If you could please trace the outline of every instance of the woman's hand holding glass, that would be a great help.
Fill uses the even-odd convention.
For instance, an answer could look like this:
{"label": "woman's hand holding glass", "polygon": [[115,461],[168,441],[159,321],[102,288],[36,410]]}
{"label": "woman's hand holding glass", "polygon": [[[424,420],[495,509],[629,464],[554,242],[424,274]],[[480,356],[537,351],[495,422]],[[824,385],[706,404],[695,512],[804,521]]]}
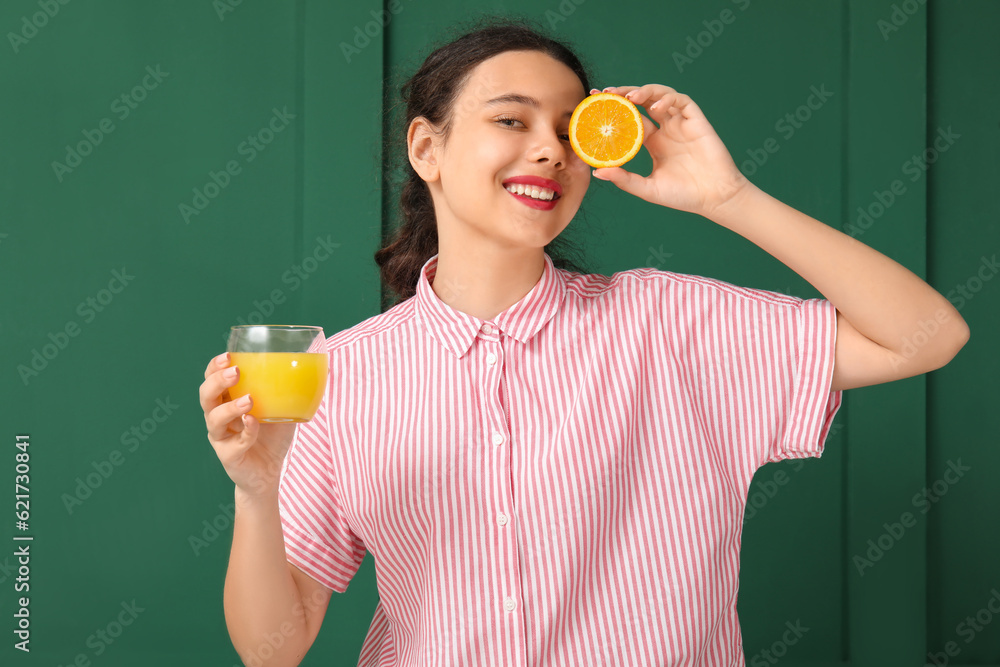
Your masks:
{"label": "woman's hand holding glass", "polygon": [[208,438],[230,478],[243,493],[254,496],[276,495],[281,465],[294,437],[295,423],[261,423],[248,413],[252,407],[252,396],[244,396],[232,401],[228,390],[238,383],[240,371],[239,367],[230,367],[230,354],[227,352],[213,359],[206,368],[204,381],[200,388],[200,400],[208,430]]}
{"label": "woman's hand holding glass", "polygon": [[320,404],[327,384],[329,361],[324,334],[321,326],[263,325],[237,325],[231,328],[226,353],[215,358],[208,366],[200,394],[210,441],[230,477],[241,491],[252,496],[276,494],[282,463],[294,436],[294,423],[312,420]]}

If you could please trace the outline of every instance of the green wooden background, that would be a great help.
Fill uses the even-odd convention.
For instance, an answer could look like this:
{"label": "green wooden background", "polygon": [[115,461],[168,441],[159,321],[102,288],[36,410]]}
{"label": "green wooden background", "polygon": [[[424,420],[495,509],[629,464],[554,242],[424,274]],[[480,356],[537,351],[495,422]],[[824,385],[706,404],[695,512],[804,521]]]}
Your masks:
{"label": "green wooden background", "polygon": [[[822,459],[766,465],[755,476],[744,534],[739,608],[748,665],[1000,665],[1000,606],[997,372],[998,297],[1000,109],[1000,2],[725,0],[678,2],[408,0],[268,3],[231,0],[171,2],[9,0],[0,5],[0,291],[2,467],[8,518],[0,530],[2,665],[239,665],[223,621],[222,592],[231,536],[232,485],[208,444],[196,392],[207,361],[222,350],[228,326],[247,321],[320,323],[329,335],[381,312],[385,305],[373,254],[390,223],[391,191],[399,174],[383,167],[383,117],[400,83],[455,22],[483,12],[521,12],[574,44],[594,71],[596,87],[663,82],[696,99],[746,174],[765,191],[900,261],[950,298],[972,328],[972,338],[953,363],[926,376],[848,391]],[[585,245],[595,273],[650,266],[811,298],[821,294],[754,244],[701,218],[648,204],[597,180],[568,232]],[[368,558],[346,594],[333,596],[322,631],[303,665],[354,665],[376,600],[374,567]],[[14,650],[17,568],[15,535],[30,535],[31,654]],[[13,526],[16,435],[29,435],[31,516],[27,532]],[[644,150],[628,167],[645,175],[651,164]],[[791,644],[786,623],[808,629]]]}

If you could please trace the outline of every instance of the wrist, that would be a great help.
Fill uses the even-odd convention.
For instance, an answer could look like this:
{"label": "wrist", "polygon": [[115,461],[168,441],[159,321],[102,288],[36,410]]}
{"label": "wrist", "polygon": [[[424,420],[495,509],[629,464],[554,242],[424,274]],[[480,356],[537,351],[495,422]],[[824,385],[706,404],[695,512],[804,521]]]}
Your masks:
{"label": "wrist", "polygon": [[234,498],[237,511],[244,510],[256,511],[262,508],[269,509],[278,507],[278,486],[260,491],[248,491],[236,485],[234,493]]}
{"label": "wrist", "polygon": [[702,215],[712,221],[731,230],[745,214],[747,207],[752,205],[753,200],[764,192],[739,173],[739,177],[731,180],[730,185],[723,190],[723,196]]}

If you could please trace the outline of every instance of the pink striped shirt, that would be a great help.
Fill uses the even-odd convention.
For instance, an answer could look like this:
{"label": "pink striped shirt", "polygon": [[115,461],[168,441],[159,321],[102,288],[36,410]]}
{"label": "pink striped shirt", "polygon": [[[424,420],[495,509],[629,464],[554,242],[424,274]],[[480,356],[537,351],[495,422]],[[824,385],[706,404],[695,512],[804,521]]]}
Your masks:
{"label": "pink striped shirt", "polygon": [[587,275],[557,269],[546,254],[544,273],[528,295],[488,322],[454,310],[438,298],[431,287],[438,256],[424,264],[415,296],[328,339],[331,379],[317,418],[299,426],[281,472],[280,511],[288,560],[331,590],[344,592],[368,551],[375,560],[379,598],[358,665],[679,665],[744,666],[737,606],[740,539],[748,490],[754,472],[767,461],[820,456],[843,392],[830,392],[835,355],[836,311],[832,303],[737,286],[714,279],[647,268]]}

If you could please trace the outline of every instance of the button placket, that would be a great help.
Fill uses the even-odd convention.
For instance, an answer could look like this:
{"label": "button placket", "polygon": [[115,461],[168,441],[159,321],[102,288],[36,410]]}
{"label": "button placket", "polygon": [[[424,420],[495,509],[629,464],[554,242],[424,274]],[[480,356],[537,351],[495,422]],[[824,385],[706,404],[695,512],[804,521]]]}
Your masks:
{"label": "button placket", "polygon": [[506,614],[510,614],[518,608],[517,597],[521,586],[517,550],[517,534],[509,531],[513,529],[513,517],[510,512],[511,500],[508,490],[510,471],[509,453],[501,448],[508,443],[508,428],[509,418],[506,411],[510,409],[506,397],[500,394],[505,391],[503,380],[503,335],[496,326],[484,322],[480,326],[480,338],[486,350],[479,363],[484,363],[483,376],[486,380],[486,391],[491,400],[486,424],[489,442],[494,456],[492,469],[497,476],[497,489],[500,494],[494,497],[497,504],[493,518],[501,558],[505,563],[506,574],[502,576],[500,593],[501,604]]}

